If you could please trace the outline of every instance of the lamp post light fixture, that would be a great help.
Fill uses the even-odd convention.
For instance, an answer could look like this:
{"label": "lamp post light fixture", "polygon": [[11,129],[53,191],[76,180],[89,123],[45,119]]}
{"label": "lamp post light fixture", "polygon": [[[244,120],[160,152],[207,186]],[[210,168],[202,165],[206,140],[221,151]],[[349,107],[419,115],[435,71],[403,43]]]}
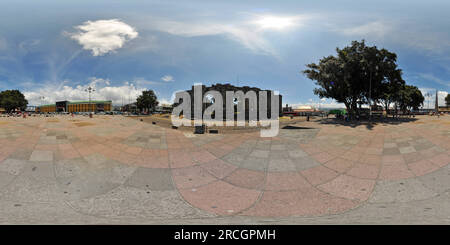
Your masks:
{"label": "lamp post light fixture", "polygon": [[85,90],[85,91],[89,93],[89,109],[91,106],[91,93],[95,91],[95,89],[90,86]]}
{"label": "lamp post light fixture", "polygon": [[40,96],[39,98],[41,101],[41,106],[42,106],[45,99],[45,97],[44,96]]}

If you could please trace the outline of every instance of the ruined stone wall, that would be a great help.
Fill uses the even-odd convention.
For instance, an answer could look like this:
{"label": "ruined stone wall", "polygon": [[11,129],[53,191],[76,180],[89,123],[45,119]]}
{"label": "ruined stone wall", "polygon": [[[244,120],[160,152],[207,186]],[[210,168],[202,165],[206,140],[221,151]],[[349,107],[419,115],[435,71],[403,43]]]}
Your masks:
{"label": "ruined stone wall", "polygon": [[[226,91],[243,91],[245,94],[249,91],[253,91],[256,93],[258,106],[259,107],[259,91],[267,91],[267,108],[268,118],[270,118],[271,112],[271,90],[263,90],[259,88],[246,86],[240,87],[234,86],[230,84],[214,84],[214,85],[207,87],[204,85],[202,85],[202,95],[204,96],[206,92],[213,90],[218,92],[222,95],[223,103],[223,118],[225,119],[227,101],[226,100]],[[194,86],[192,86],[193,89],[185,91],[190,94],[191,100],[191,114],[193,118],[194,112]],[[245,119],[248,120],[249,116],[249,104],[247,100],[245,102]],[[282,116],[282,95],[278,95],[279,99],[279,115]],[[202,111],[203,113],[207,107],[212,104],[208,103],[202,103],[203,106]],[[258,113],[257,117],[259,120],[259,108],[257,109]],[[235,112],[237,111],[237,107],[235,104]],[[235,114],[235,121],[237,117]]]}

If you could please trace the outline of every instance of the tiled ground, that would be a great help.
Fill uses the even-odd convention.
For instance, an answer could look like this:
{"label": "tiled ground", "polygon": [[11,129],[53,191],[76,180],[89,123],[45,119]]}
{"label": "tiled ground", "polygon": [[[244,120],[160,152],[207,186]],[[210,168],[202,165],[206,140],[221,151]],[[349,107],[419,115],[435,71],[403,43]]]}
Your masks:
{"label": "tiled ground", "polygon": [[[326,223],[331,222],[382,223],[390,220],[378,218],[389,214],[392,222],[401,223],[413,220],[426,222],[425,217],[432,217],[435,223],[448,223],[450,219],[450,198],[450,129],[450,117],[421,117],[418,121],[398,124],[380,124],[368,130],[365,126],[352,127],[305,122],[282,129],[276,138],[262,138],[256,133],[221,135],[194,135],[119,116],[101,116],[93,118],[60,116],[56,117],[0,118],[0,223],[213,223],[217,222],[240,223],[258,223],[268,219],[276,223]],[[404,206],[416,211],[407,213]],[[418,211],[407,205],[423,210]]]}

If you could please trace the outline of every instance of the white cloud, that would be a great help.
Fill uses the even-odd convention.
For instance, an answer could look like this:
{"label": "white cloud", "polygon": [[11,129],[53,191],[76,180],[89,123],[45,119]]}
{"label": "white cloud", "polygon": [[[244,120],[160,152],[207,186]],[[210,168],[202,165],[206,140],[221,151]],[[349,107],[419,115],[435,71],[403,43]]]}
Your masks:
{"label": "white cloud", "polygon": [[134,80],[134,84],[135,82],[138,86],[142,87],[144,86],[155,85],[159,85],[163,83],[159,82],[147,80],[143,78],[137,78],[135,79]]}
{"label": "white cloud", "polygon": [[126,42],[136,38],[138,36],[138,32],[134,28],[123,22],[117,19],[113,19],[109,20],[86,21],[82,24],[75,27],[78,31],[77,33],[68,33],[69,37],[75,40],[86,50],[90,50],[93,56],[100,56],[114,51],[122,47]]}
{"label": "white cloud", "polygon": [[170,105],[174,103],[169,100],[164,98],[160,98],[162,99],[158,99],[159,103],[159,105],[164,105],[162,104],[166,105]]}
{"label": "white cloud", "polygon": [[337,18],[330,16],[329,18],[336,22],[330,25],[330,29],[335,32],[354,38],[363,38],[369,40],[384,40],[425,51],[428,55],[437,53],[444,54],[450,49],[450,43],[448,34],[444,32],[439,32],[431,30],[428,27],[421,24],[415,24],[415,28],[411,28],[412,19],[408,21],[392,20],[386,19],[356,24],[350,24],[338,23],[341,21]]}
{"label": "white cloud", "polygon": [[[91,100],[112,100],[113,104],[117,105],[121,105],[122,103],[127,104],[131,101],[133,102],[145,89],[137,86],[133,83],[125,82],[118,86],[111,86],[111,82],[107,79],[97,78],[90,78],[90,83],[85,85],[71,86],[67,86],[68,81],[63,82],[61,85],[46,85],[45,87],[37,89],[33,91],[25,91],[24,94],[30,105],[37,105],[53,103],[56,101],[67,100],[71,101],[88,100],[89,95],[86,89],[90,86],[96,90],[91,95]],[[45,100],[41,100],[42,96],[44,96]]]}
{"label": "white cloud", "polygon": [[285,30],[304,24],[305,20],[311,17],[312,16],[299,16],[301,15],[293,16],[284,16],[264,15],[260,15],[262,16],[258,16],[256,20],[250,22],[250,24],[252,24],[259,28],[258,31],[276,30],[278,31]]}
{"label": "white cloud", "polygon": [[174,81],[174,80],[173,76],[169,75],[166,75],[162,77],[161,80],[163,80],[165,82],[170,82]]}
{"label": "white cloud", "polygon": [[[324,98],[320,99],[316,98],[318,99],[309,99],[308,102],[304,103],[301,102],[293,104],[289,104],[289,106],[293,108],[297,108],[301,106],[311,106],[311,107],[319,109],[319,108],[324,109],[322,108],[330,109],[341,108],[345,108],[345,105],[342,103],[338,103],[334,100],[332,99],[328,99]],[[284,104],[283,107],[285,106]]]}
{"label": "white cloud", "polygon": [[223,35],[228,38],[242,44],[242,45],[256,53],[267,55],[278,56],[276,51],[264,36],[264,34],[268,29],[280,31],[288,26],[292,27],[299,26],[301,22],[308,18],[305,16],[286,16],[282,17],[272,16],[268,17],[260,16],[250,16],[253,18],[258,18],[257,20],[247,21],[227,21],[227,23],[206,21],[207,22],[181,21],[155,20],[151,20],[151,29],[155,29],[162,32],[166,32],[175,35],[187,37],[209,36],[216,35]]}
{"label": "white cloud", "polygon": [[420,73],[419,76],[424,79],[427,80],[435,82],[435,83],[449,87],[450,87],[450,81],[446,81],[437,77],[434,76],[434,75],[427,73]]}
{"label": "white cloud", "polygon": [[255,52],[272,55],[276,55],[275,51],[265,39],[259,34],[242,27],[229,24],[209,23],[191,23],[171,21],[161,21],[156,23],[155,28],[161,31],[167,32],[174,35],[189,37],[205,36],[220,35],[224,35],[231,39],[239,42],[246,47]]}
{"label": "white cloud", "polygon": [[386,23],[379,21],[375,21],[356,26],[354,26],[346,28],[342,28],[341,31],[343,34],[351,36],[361,36],[375,38],[382,38],[386,36],[387,34],[391,32],[392,26],[391,26],[387,23]]}

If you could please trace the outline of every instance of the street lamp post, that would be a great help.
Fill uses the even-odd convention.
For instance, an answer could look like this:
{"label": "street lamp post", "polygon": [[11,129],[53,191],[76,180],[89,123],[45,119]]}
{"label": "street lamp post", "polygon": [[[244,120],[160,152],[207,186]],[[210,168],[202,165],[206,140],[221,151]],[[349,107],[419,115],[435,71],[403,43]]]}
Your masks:
{"label": "street lamp post", "polygon": [[369,122],[371,122],[372,116],[371,98],[371,92],[372,88],[371,90],[372,80],[372,71],[370,72],[369,87]]}
{"label": "street lamp post", "polygon": [[95,89],[93,89],[93,88],[89,86],[85,91],[87,91],[89,94],[89,107],[91,107],[91,93],[95,91]]}
{"label": "street lamp post", "polygon": [[[371,67],[370,71],[369,88],[369,122],[371,122],[372,118],[372,98],[371,94],[372,90],[372,75],[373,71]],[[378,66],[379,65],[375,66],[375,72],[379,71],[378,70]]]}
{"label": "street lamp post", "polygon": [[427,100],[427,108],[429,111],[430,107],[430,97],[433,95],[429,92],[428,91],[425,95],[425,97],[429,98]]}
{"label": "street lamp post", "polygon": [[41,105],[39,111],[40,115],[42,112],[42,108],[45,98],[44,96],[40,96],[39,98],[41,101]]}

